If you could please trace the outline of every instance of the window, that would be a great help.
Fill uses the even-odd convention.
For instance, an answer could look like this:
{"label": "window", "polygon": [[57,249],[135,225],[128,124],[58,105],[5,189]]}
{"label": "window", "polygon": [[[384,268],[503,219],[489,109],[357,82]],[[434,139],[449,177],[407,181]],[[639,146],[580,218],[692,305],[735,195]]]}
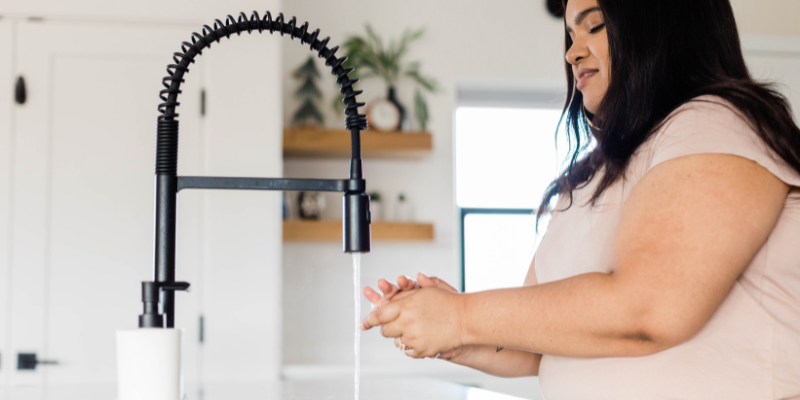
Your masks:
{"label": "window", "polygon": [[547,220],[541,220],[538,236],[535,229],[535,211],[545,190],[557,174],[568,151],[563,131],[559,131],[558,153],[555,135],[561,111],[557,102],[524,105],[514,104],[510,106],[490,101],[477,106],[464,104],[455,111],[455,152],[456,200],[461,213],[462,289],[469,292],[505,287],[520,286],[524,280],[537,245],[547,227]]}

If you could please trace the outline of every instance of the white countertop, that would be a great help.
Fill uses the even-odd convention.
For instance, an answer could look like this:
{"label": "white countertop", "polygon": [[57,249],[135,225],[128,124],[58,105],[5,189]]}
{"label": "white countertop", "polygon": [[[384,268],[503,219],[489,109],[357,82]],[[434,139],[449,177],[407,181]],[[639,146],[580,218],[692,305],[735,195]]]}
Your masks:
{"label": "white countertop", "polygon": [[[187,386],[186,400],[354,400],[354,387],[352,380],[331,380],[281,381],[256,384],[206,384],[202,388]],[[420,378],[421,379],[365,379],[361,385],[361,400],[519,400],[518,398],[488,391],[437,380]],[[0,400],[112,400],[116,398],[116,387],[112,385],[76,385],[74,386],[26,387],[10,387],[0,388]]]}

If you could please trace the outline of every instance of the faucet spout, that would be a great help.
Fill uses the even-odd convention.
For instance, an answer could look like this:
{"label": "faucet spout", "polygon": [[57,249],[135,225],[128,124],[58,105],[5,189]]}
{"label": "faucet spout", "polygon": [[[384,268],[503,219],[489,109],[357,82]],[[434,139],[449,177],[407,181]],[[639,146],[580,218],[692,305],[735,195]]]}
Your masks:
{"label": "faucet spout", "polygon": [[[335,56],[339,46],[328,48],[329,38],[319,39],[320,29],[310,31],[307,22],[298,27],[296,18],[285,21],[282,13],[274,19],[269,11],[263,17],[254,11],[249,18],[242,12],[238,18],[229,15],[224,23],[218,19],[211,27],[205,25],[201,33],[193,33],[191,42],[184,42],[179,53],[174,53],[173,62],[167,68],[168,76],[161,80],[164,88],[160,93],[161,103],[158,107],[160,114],[157,127],[156,178],[155,275],[153,282],[144,282],[142,293],[144,312],[140,318],[140,328],[174,328],[174,291],[188,289],[188,284],[175,281],[175,265],[177,194],[183,189],[274,190],[303,190],[344,192],[343,248],[348,253],[370,251],[370,225],[369,198],[363,178],[361,160],[360,131],[367,129],[367,116],[358,113],[358,108],[366,105],[355,100],[363,92],[352,87],[358,80],[347,77],[354,67],[342,67],[348,58]],[[245,33],[276,33],[299,40],[300,44],[307,45],[329,66],[344,97],[345,111],[345,128],[351,132],[351,145],[352,149],[350,179],[336,180],[265,178],[189,177],[177,176],[179,122],[177,111],[180,86],[194,59],[213,43],[219,43],[222,38],[231,39]]]}
{"label": "faucet spout", "polygon": [[[371,243],[371,215],[369,207],[370,203],[370,197],[363,191],[346,191],[343,203],[343,230],[344,252],[349,253],[365,253],[370,251]],[[350,178],[360,180],[362,177],[361,158],[353,158],[351,161]],[[352,147],[357,147],[360,154],[360,143]]]}
{"label": "faucet spout", "polygon": [[344,252],[349,253],[365,253],[370,251],[371,243],[371,227],[370,229],[371,217],[369,207],[370,197],[365,193],[361,192],[345,193],[343,205],[343,212],[344,216],[343,227]]}

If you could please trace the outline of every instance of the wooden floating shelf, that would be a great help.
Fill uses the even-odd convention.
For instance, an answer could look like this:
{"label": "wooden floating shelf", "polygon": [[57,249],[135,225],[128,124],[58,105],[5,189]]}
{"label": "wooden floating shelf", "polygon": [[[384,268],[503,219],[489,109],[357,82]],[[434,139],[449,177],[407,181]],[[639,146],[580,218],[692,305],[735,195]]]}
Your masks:
{"label": "wooden floating shelf", "polygon": [[[302,220],[284,220],[283,225],[283,242],[317,241],[342,241],[342,221],[336,220],[308,221]],[[433,224],[423,223],[372,222],[371,226],[372,230],[372,239],[376,241],[431,241],[435,238]]]}
{"label": "wooden floating shelf", "polygon": [[[351,154],[350,132],[345,130],[293,129],[286,128],[283,134],[283,153],[285,158],[296,157],[349,158]],[[366,130],[361,132],[362,158],[420,158],[432,152],[432,135],[427,132],[383,132]]]}

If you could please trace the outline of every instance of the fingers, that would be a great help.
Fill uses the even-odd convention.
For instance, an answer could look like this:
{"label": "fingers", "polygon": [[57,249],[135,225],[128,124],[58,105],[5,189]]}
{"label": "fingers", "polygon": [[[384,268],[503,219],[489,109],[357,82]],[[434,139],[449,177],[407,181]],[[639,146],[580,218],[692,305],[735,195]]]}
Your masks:
{"label": "fingers", "polygon": [[444,360],[448,361],[452,359],[456,356],[459,351],[459,349],[458,348],[446,352],[438,354],[435,358]]}
{"label": "fingers", "polygon": [[433,288],[437,287],[437,282],[433,279],[420,272],[419,274],[418,272],[417,278],[419,283],[422,288]]}
{"label": "fingers", "polygon": [[382,325],[380,329],[381,335],[387,338],[400,338],[402,335],[402,324],[396,320]]}
{"label": "fingers", "polygon": [[454,293],[458,293],[459,291],[444,281],[436,277],[429,277],[424,274],[419,272],[417,278],[422,288],[431,287],[435,287],[449,291]]}
{"label": "fingers", "polygon": [[401,290],[406,291],[412,290],[418,288],[419,288],[419,284],[413,279],[407,276],[400,276],[397,281],[398,285],[399,286]]}
{"label": "fingers", "polygon": [[406,356],[413,358],[419,358],[421,357],[416,357],[415,350],[407,345],[407,344],[403,342],[403,340],[402,336],[395,338],[394,342],[396,347],[403,352]]}
{"label": "fingers", "polygon": [[377,308],[370,313],[362,322],[361,326],[361,330],[365,331],[377,326],[391,322],[398,318],[401,309],[397,303],[390,303],[380,308]]}
{"label": "fingers", "polygon": [[381,307],[386,304],[399,293],[412,290],[420,287],[418,283],[412,278],[405,276],[398,277],[398,286],[384,279],[379,279],[377,287],[383,292],[382,296],[373,289],[369,287],[364,287],[363,292],[364,296],[372,303],[373,309],[377,307]]}
{"label": "fingers", "polygon": [[381,295],[379,294],[373,289],[369,287],[365,287],[363,290],[363,295],[374,305],[376,305],[381,299]]}
{"label": "fingers", "polygon": [[402,291],[393,297],[393,301],[398,301],[406,298],[415,294],[416,291]]}
{"label": "fingers", "polygon": [[407,346],[402,340],[402,337],[397,337],[399,338],[395,338],[394,342],[396,347],[403,352],[406,356],[414,358],[418,358],[420,357],[415,357],[415,350]]}
{"label": "fingers", "polygon": [[395,294],[400,291],[400,288],[395,285],[384,279],[380,279],[378,282],[379,289],[383,292],[384,296],[389,298]]}
{"label": "fingers", "polygon": [[416,359],[422,359],[426,357],[421,352],[416,350],[409,347],[404,352],[406,356]]}
{"label": "fingers", "polygon": [[379,303],[385,303],[392,299],[396,295],[404,291],[408,291],[419,288],[421,286],[413,279],[406,276],[400,276],[398,279],[398,284],[396,285],[384,279],[379,279],[377,287],[383,292],[382,296],[373,289],[366,286],[363,291],[364,296],[375,306],[382,305]]}

